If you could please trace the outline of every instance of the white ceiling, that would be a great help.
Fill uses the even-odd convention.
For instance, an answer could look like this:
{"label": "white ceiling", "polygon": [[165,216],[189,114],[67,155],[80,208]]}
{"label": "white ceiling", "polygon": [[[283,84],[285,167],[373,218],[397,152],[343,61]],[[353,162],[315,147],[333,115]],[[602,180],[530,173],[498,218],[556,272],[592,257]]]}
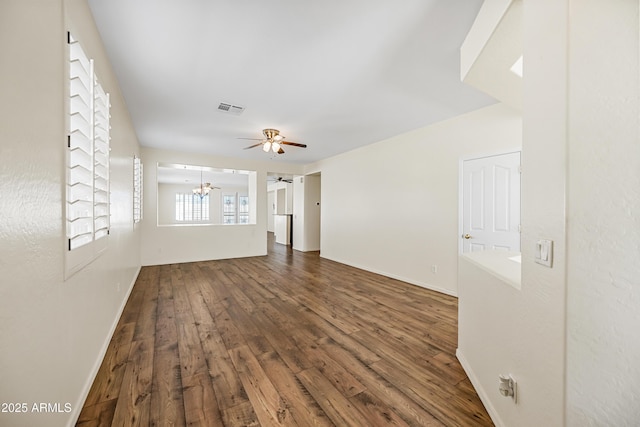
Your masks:
{"label": "white ceiling", "polygon": [[[287,140],[307,144],[308,148],[285,147],[286,153],[277,157],[279,162],[308,163],[375,142],[494,103],[492,98],[460,82],[459,49],[481,5],[483,0],[327,0],[323,1],[271,0],[254,1],[246,0],[88,0],[122,90],[141,144],[145,146],[234,157],[262,159],[270,157],[258,148],[242,150],[253,143],[237,137],[260,138],[262,128],[278,128]],[[238,116],[216,110],[221,102],[243,106],[246,110]]]}

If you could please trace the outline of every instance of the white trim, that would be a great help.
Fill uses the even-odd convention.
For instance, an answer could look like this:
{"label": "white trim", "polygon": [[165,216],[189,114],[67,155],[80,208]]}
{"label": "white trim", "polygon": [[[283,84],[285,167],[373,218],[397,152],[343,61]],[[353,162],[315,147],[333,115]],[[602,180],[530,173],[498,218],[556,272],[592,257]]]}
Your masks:
{"label": "white trim", "polygon": [[320,257],[349,266],[362,270],[377,274],[393,279],[434,291],[454,297],[458,297],[456,292],[442,288],[437,287],[432,285],[425,282],[417,281],[401,276],[378,270],[352,263],[345,262],[334,258],[324,256],[320,253]]}
{"label": "white trim", "polygon": [[456,350],[456,356],[468,377],[485,408],[496,427],[504,427],[505,425],[495,408],[491,404],[491,402],[485,390],[481,387],[480,382],[471,368],[469,364],[458,347]]}

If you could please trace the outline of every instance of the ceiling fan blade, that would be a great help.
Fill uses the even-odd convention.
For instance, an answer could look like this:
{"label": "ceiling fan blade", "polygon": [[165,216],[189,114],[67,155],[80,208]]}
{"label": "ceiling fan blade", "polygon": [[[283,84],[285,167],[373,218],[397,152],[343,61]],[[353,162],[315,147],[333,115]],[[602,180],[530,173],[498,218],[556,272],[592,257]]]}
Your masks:
{"label": "ceiling fan blade", "polygon": [[257,140],[261,141],[264,139],[262,138],[251,138],[237,137],[236,139],[253,140]]}
{"label": "ceiling fan blade", "polygon": [[281,147],[277,152],[277,154],[284,154],[285,152]]}
{"label": "ceiling fan blade", "polygon": [[259,143],[243,148],[245,149],[249,149],[259,146],[263,145],[262,141],[261,143]]}
{"label": "ceiling fan blade", "polygon": [[293,142],[285,141],[281,141],[280,144],[295,146],[305,148],[308,146],[306,144],[302,144]]}

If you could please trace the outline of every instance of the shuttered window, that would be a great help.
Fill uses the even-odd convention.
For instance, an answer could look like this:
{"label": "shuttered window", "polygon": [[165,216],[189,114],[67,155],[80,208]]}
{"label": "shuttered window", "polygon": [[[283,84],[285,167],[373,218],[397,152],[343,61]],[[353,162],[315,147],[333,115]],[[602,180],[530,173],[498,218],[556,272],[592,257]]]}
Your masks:
{"label": "shuttered window", "polygon": [[200,196],[193,193],[176,193],[175,214],[175,218],[176,222],[207,222],[210,220],[209,207],[210,200],[209,195]]}
{"label": "shuttered window", "polygon": [[109,113],[110,109],[109,96],[103,89],[94,76],[94,240],[107,236],[109,232],[110,220],[109,158],[110,144],[110,118]]}
{"label": "shuttered window", "polygon": [[89,243],[93,240],[93,92],[93,61],[88,59],[78,42],[69,37],[69,66],[70,76],[69,87],[70,91],[69,110],[68,162],[67,181],[67,235],[69,242],[69,251]]}
{"label": "shuttered window", "polygon": [[[67,156],[66,227],[69,253],[75,251],[109,235],[110,217],[109,163],[110,141],[110,106],[109,95],[105,92],[95,76],[93,60],[89,59],[78,41],[68,34],[69,56],[69,79]],[[83,255],[67,261],[67,267],[76,270],[94,258],[99,251],[93,247],[92,250],[83,249]]]}
{"label": "shuttered window", "polygon": [[143,198],[143,166],[139,157],[134,157],[133,168],[133,176],[134,180],[133,185],[133,217],[134,223],[139,223],[142,219],[142,212],[143,206],[142,202]]}

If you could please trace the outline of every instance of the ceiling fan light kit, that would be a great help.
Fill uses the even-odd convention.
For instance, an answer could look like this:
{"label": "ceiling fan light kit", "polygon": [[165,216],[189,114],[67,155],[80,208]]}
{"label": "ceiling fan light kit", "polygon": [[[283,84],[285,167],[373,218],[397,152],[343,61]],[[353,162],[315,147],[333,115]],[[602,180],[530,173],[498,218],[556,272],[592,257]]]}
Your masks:
{"label": "ceiling fan light kit", "polygon": [[[279,134],[279,130],[275,129],[267,128],[262,131],[265,138],[263,139],[256,139],[261,142],[244,148],[248,149],[256,147],[261,145],[264,152],[271,152],[279,154],[283,154],[285,152],[281,145],[287,145],[305,148],[307,147],[306,144],[302,144],[288,141],[284,141],[285,138]],[[253,138],[238,138],[241,139],[255,139]]]}

